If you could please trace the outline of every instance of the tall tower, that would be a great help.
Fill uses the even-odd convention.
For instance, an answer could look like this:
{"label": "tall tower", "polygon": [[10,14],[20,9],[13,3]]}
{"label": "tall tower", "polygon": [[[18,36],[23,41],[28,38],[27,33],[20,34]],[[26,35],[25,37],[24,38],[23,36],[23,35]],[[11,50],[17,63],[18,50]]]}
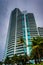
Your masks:
{"label": "tall tower", "polygon": [[[8,45],[6,45],[5,56],[9,56],[10,57],[14,55],[14,54],[21,55],[22,53],[22,55],[26,53],[28,55],[29,55],[31,50],[30,51],[30,47],[32,43],[30,40],[31,40],[31,38],[38,35],[36,23],[34,17],[33,13],[27,13],[26,11],[22,12],[17,8],[15,8],[12,12],[11,14],[9,27],[8,32],[6,44]],[[20,38],[21,37],[24,39],[25,43],[18,43],[18,42]]]}

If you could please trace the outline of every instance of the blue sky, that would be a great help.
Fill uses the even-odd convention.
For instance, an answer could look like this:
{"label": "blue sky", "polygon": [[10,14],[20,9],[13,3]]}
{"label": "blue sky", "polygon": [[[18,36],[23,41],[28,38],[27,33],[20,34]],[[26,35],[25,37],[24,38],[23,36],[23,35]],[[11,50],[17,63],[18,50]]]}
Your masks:
{"label": "blue sky", "polygon": [[15,8],[19,8],[21,11],[26,10],[28,11],[26,12],[32,13],[30,12],[34,13],[35,18],[37,26],[39,27],[43,27],[43,0],[0,0],[0,60],[2,60],[4,52],[6,40],[8,27],[9,22],[10,18],[11,11]]}

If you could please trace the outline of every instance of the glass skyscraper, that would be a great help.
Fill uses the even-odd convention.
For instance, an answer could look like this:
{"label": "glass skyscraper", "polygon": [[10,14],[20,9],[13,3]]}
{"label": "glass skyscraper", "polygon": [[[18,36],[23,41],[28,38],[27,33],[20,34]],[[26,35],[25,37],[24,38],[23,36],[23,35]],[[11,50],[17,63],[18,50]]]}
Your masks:
{"label": "glass skyscraper", "polygon": [[[10,57],[14,55],[14,54],[21,55],[25,54],[26,53],[28,55],[30,55],[31,47],[32,41],[31,43],[31,38],[37,36],[38,35],[37,28],[35,20],[33,13],[28,13],[25,11],[21,12],[18,8],[15,8],[12,12],[11,14],[9,26],[8,31],[7,39],[6,43],[6,47],[5,50],[6,48],[5,52],[5,56],[9,56]],[[18,43],[18,42],[20,38],[21,37],[24,39],[25,43]]]}

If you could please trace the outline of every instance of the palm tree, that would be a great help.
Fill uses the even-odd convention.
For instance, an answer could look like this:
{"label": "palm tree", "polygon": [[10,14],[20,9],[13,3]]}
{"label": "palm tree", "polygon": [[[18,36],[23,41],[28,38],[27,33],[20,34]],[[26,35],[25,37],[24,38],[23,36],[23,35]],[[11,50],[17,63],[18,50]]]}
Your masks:
{"label": "palm tree", "polygon": [[37,58],[39,62],[40,57],[40,53],[39,49],[43,48],[41,43],[43,38],[42,38],[38,36],[37,37],[33,37],[32,42],[32,50],[31,54],[34,56],[35,62],[36,64],[37,62]]}
{"label": "palm tree", "polygon": [[40,59],[43,58],[43,38],[41,37],[39,44],[39,48],[40,54]]}
{"label": "palm tree", "polygon": [[39,50],[40,58],[43,58],[43,37],[38,37],[39,41]]}

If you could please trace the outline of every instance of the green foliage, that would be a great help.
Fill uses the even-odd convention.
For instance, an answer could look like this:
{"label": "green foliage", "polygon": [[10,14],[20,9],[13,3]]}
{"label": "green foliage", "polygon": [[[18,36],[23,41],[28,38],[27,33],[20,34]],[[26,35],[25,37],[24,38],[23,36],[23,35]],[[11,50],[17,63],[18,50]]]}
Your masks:
{"label": "green foliage", "polygon": [[[37,61],[36,61],[38,59],[38,63],[40,58],[41,58],[41,51],[43,53],[42,51],[43,51],[43,38],[39,36],[35,37],[32,38],[32,51],[31,51],[31,57],[32,59],[35,59],[35,63],[37,63]],[[43,54],[42,54],[43,55]],[[43,57],[43,56],[42,56]]]}
{"label": "green foliage", "polygon": [[2,65],[3,62],[0,61],[0,65]]}
{"label": "green foliage", "polygon": [[17,59],[18,61],[17,56],[16,54],[12,57],[12,61],[13,65],[15,63],[17,63]]}
{"label": "green foliage", "polygon": [[11,63],[11,59],[7,56],[4,62],[6,64],[10,64]]}
{"label": "green foliage", "polygon": [[26,63],[29,59],[30,58],[26,55],[18,55],[20,56],[14,55],[12,58],[13,64],[16,63],[18,64],[22,63],[23,65],[27,64]]}
{"label": "green foliage", "polygon": [[23,55],[21,59],[22,59],[22,64],[25,65],[28,60],[29,62],[29,57],[27,55]]}

